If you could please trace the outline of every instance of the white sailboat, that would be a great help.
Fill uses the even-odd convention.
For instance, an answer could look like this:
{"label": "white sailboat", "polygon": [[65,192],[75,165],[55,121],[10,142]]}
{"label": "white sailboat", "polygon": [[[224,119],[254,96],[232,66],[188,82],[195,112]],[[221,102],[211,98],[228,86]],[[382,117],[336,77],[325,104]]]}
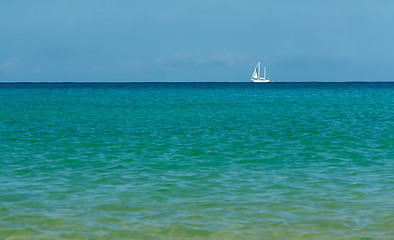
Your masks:
{"label": "white sailboat", "polygon": [[260,62],[258,62],[257,66],[256,66],[252,75],[251,80],[254,82],[262,82],[267,83],[265,82],[270,82],[270,78],[269,80],[266,76],[266,68],[264,65],[264,77],[260,77]]}

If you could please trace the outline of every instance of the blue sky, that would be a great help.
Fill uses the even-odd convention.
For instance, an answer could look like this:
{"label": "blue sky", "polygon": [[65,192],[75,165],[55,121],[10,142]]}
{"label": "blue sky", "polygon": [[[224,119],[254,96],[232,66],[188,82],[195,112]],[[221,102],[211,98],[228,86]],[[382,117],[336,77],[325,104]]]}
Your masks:
{"label": "blue sky", "polygon": [[214,0],[190,1],[181,0],[163,1],[146,0],[142,1],[58,0],[24,1],[0,1],[0,82],[21,81],[118,81],[233,81],[238,82],[249,81],[254,67],[260,61],[267,65],[269,76],[275,81],[394,81],[394,0],[369,1],[357,0],[334,0],[326,1],[306,0],[246,1]]}

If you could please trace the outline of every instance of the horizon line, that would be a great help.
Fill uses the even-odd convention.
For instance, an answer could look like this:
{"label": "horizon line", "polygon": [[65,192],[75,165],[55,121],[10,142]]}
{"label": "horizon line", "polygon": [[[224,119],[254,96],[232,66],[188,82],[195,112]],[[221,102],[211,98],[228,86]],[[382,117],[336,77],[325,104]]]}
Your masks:
{"label": "horizon line", "polygon": [[[254,82],[247,81],[238,82],[210,81],[194,81],[190,82],[180,81],[153,81],[155,82],[149,81],[145,81],[147,82],[141,81],[136,82],[128,81],[118,81],[120,82],[112,81],[89,81],[85,82],[81,81],[43,81],[39,82],[31,81],[23,81],[1,82],[0,80],[0,84],[25,84],[30,83],[34,84],[45,83],[51,84],[68,83],[87,84],[92,83],[112,83],[116,84],[123,83],[142,83],[140,84],[147,83],[254,83]],[[281,83],[394,83],[394,80],[391,80],[387,81],[278,81],[274,81],[266,83],[264,84]]]}

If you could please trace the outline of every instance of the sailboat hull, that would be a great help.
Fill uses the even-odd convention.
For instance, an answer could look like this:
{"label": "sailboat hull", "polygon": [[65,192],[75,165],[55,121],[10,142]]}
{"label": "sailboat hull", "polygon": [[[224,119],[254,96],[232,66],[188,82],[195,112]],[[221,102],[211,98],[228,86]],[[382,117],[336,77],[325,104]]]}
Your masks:
{"label": "sailboat hull", "polygon": [[251,79],[253,82],[266,83],[270,82],[270,80],[268,79]]}

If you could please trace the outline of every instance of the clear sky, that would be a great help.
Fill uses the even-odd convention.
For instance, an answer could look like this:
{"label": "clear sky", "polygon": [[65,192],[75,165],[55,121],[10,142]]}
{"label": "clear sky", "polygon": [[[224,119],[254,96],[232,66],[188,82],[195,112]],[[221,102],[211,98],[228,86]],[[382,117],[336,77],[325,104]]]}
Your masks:
{"label": "clear sky", "polygon": [[394,0],[332,0],[328,1],[306,0],[245,0],[241,1],[215,0],[188,1],[184,0],[118,0],[114,1],[86,0],[17,0],[0,1],[0,82],[19,81],[133,81],[249,81],[253,70],[258,61],[267,66],[270,79],[277,81],[394,81]]}

